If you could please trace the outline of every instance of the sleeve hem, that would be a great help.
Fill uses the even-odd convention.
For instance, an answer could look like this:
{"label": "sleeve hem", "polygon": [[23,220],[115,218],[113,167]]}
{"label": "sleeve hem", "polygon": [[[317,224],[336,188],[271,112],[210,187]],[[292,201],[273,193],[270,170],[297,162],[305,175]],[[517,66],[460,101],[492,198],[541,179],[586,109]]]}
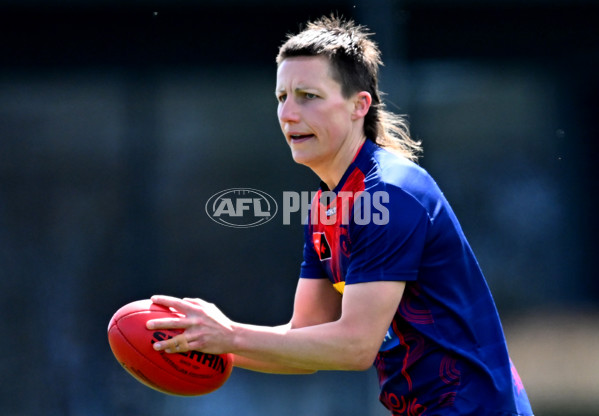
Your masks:
{"label": "sleeve hem", "polygon": [[417,281],[417,273],[403,273],[401,274],[369,274],[346,278],[346,284],[351,284],[372,282],[381,281]]}

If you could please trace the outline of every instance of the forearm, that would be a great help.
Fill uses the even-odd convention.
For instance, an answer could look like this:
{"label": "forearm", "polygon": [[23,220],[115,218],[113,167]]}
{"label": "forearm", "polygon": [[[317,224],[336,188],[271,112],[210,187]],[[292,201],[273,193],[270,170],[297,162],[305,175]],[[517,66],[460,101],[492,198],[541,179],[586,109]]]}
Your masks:
{"label": "forearm", "polygon": [[274,374],[311,374],[315,372],[314,370],[306,370],[275,363],[271,361],[261,361],[245,357],[234,353],[234,366],[236,367],[258,372]]}
{"label": "forearm", "polygon": [[340,320],[334,322],[295,329],[266,327],[242,324],[234,324],[234,353],[247,359],[249,363],[256,362],[267,363],[275,369],[291,369],[312,371],[325,370],[365,370],[372,364],[378,346],[367,340],[358,328],[349,328]]}
{"label": "forearm", "polygon": [[[316,371],[311,370],[301,369],[294,367],[287,366],[270,361],[257,360],[233,353],[234,357],[234,366],[237,367],[253,371],[276,374],[311,374]],[[273,329],[280,333],[284,333],[291,328],[291,323],[275,327]]]}

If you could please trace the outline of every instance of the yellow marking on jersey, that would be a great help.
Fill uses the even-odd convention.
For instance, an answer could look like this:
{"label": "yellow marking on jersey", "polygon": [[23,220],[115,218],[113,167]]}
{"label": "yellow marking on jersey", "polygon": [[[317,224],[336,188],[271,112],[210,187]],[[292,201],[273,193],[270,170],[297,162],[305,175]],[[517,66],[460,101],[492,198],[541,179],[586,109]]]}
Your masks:
{"label": "yellow marking on jersey", "polygon": [[333,284],[333,285],[336,290],[340,293],[342,294],[344,293],[345,281],[342,281],[338,282]]}

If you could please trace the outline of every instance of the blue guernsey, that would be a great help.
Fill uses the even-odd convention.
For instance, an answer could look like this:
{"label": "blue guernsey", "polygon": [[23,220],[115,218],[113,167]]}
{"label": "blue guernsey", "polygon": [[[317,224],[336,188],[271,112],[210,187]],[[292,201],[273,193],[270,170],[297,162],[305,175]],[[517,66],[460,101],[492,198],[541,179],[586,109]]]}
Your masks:
{"label": "blue guernsey", "polygon": [[305,228],[304,260],[301,267],[301,278],[327,278],[341,294],[347,285],[377,281],[406,281],[406,288],[393,320],[374,363],[377,370],[381,389],[380,400],[395,415],[473,415],[482,416],[533,415],[524,387],[509,357],[505,339],[497,311],[487,284],[473,253],[450,206],[437,185],[427,172],[412,162],[389,152],[367,140],[335,189],[329,192],[324,185],[313,200],[310,215]]}

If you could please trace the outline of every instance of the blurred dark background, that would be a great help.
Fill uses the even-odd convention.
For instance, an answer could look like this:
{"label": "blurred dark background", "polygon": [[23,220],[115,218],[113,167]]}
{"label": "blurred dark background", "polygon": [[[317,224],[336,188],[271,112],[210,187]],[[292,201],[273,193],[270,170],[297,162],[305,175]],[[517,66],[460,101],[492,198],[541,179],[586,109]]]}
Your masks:
{"label": "blurred dark background", "polygon": [[275,55],[285,36],[307,20],[335,12],[371,27],[383,52],[382,85],[389,109],[409,115],[413,135],[423,141],[425,151],[420,163],[434,175],[456,211],[492,288],[506,331],[511,352],[538,415],[590,415],[599,413],[599,356],[592,346],[599,345],[597,255],[595,202],[599,132],[599,2],[587,0],[456,0],[256,1],[70,0],[59,2],[0,1],[0,317],[4,323],[4,353],[0,358],[0,415],[48,415],[383,415],[374,373],[324,373],[311,376],[272,376],[236,370],[224,388],[208,396],[184,399],[160,394],[138,383],[121,369],[109,349],[105,332],[111,315],[123,304],[158,293],[205,298],[219,305],[232,319],[258,324],[281,324],[289,319],[301,256],[302,234],[299,220],[285,226],[280,217],[258,228],[232,229],[213,223],[203,209],[210,196],[226,188],[247,187],[266,191],[280,203],[283,191],[311,191],[319,181],[308,169],[294,164],[278,127],[274,95]]}

